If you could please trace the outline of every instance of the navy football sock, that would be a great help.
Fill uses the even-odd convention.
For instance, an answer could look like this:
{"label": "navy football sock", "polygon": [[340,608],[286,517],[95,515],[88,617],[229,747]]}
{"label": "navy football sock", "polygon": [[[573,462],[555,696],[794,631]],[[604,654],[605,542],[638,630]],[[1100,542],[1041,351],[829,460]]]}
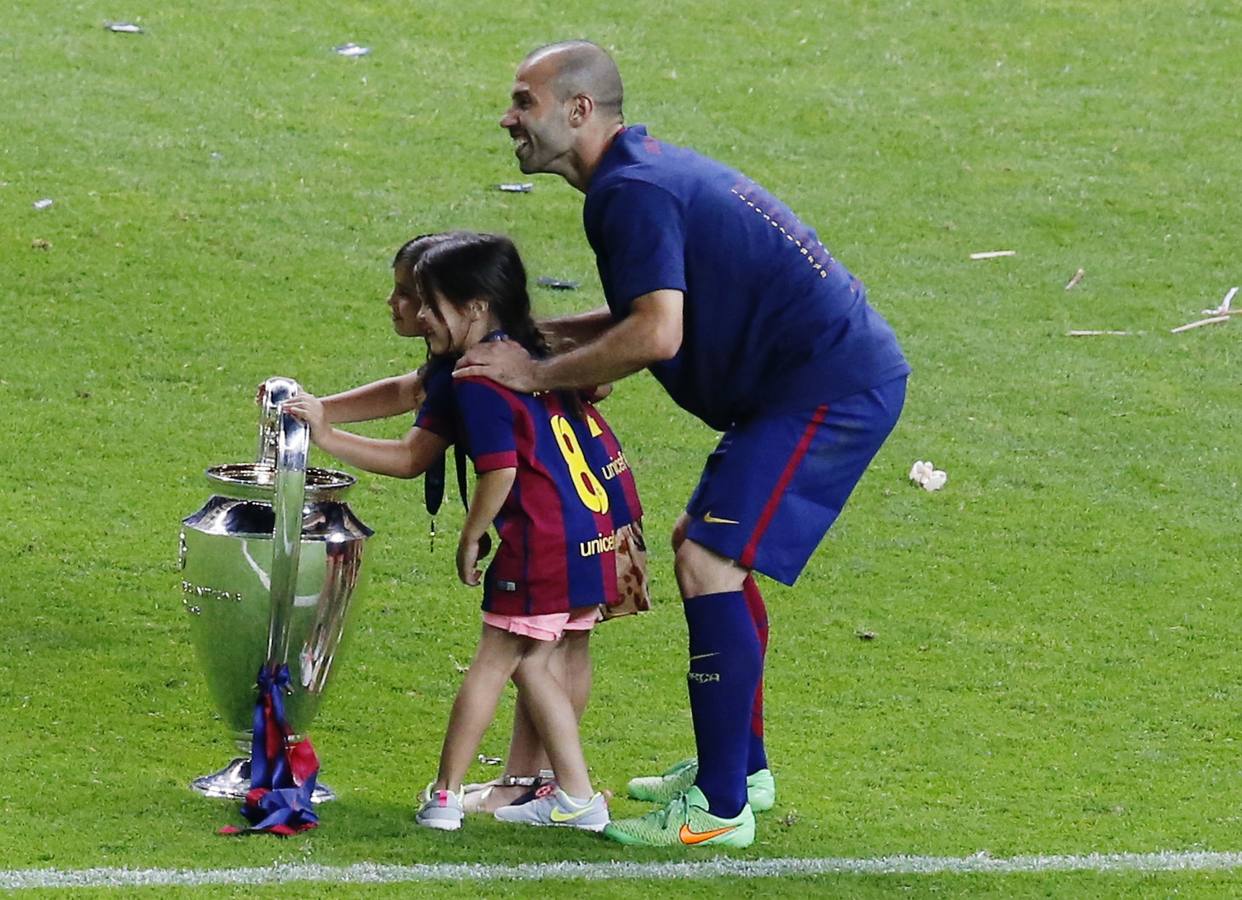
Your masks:
{"label": "navy football sock", "polygon": [[747,802],[745,782],[750,751],[752,712],[762,667],[759,638],[742,591],[687,598],[683,606],[688,625],[690,660],[688,684],[698,757],[697,785],[707,798],[711,814],[727,818],[735,817]]}
{"label": "navy football sock", "polygon": [[766,654],[769,630],[766,606],[753,575],[747,576],[743,584],[743,592],[759,641],[761,666],[759,682],[756,691],[751,717],[751,731],[747,770],[748,775],[769,768],[764,739],[764,720],[763,703],[764,683],[763,672],[766,662]]}

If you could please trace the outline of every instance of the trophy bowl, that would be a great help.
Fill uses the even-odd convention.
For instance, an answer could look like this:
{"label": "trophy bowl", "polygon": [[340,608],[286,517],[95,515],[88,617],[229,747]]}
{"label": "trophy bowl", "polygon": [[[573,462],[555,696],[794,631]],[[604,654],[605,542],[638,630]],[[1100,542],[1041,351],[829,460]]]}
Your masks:
{"label": "trophy bowl", "polygon": [[[297,739],[303,735],[316,714],[338,656],[348,636],[358,590],[365,542],[374,533],[353,514],[343,498],[356,479],[346,473],[305,466],[308,437],[304,425],[279,411],[279,403],[298,392],[296,382],[272,378],[264,385],[259,462],[213,466],[205,472],[214,493],[199,510],[183,520],[180,538],[181,592],[190,621],[190,633],[212,700],[235,738],[248,754],[259,672],[264,665],[287,663],[291,676],[290,693],[284,698],[285,712]],[[240,756],[219,772],[196,779],[191,787],[208,796],[241,799],[249,789],[249,758]],[[317,786],[315,802],[333,798],[329,788]]]}

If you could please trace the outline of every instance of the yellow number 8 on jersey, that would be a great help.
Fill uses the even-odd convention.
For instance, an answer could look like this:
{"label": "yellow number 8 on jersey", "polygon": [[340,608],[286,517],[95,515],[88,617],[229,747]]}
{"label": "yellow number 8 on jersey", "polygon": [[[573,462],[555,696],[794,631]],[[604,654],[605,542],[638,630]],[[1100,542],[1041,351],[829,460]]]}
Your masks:
{"label": "yellow number 8 on jersey", "polygon": [[567,464],[573,482],[579,497],[585,506],[594,513],[603,514],[608,512],[609,506],[608,497],[602,485],[591,470],[575,433],[570,424],[562,415],[551,416],[550,424],[557,439],[557,444]]}

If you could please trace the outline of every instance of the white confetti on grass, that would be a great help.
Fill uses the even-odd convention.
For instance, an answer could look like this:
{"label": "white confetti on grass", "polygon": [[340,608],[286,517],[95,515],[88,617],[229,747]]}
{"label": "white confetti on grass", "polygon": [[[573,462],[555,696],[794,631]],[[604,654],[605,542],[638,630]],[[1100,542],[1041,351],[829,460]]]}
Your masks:
{"label": "white confetti on grass", "polygon": [[[1231,314],[1231,303],[1239,291],[1239,286],[1234,286],[1228,291],[1220,304],[1215,308],[1202,310],[1202,314],[1207,316],[1222,315],[1227,315]],[[1233,315],[1239,311],[1232,311]]]}
{"label": "white confetti on grass", "polygon": [[1237,312],[1230,309],[1231,302],[1238,293],[1239,288],[1235,286],[1229,290],[1218,307],[1211,309],[1203,309],[1201,313],[1207,317],[1171,329],[1171,333],[1180,333],[1198,328],[1203,326],[1228,322],[1231,316]]}
{"label": "white confetti on grass", "polygon": [[931,460],[918,460],[913,464],[908,477],[911,482],[929,492],[934,492],[944,487],[948,480],[946,472],[935,468]]}
{"label": "white confetti on grass", "polygon": [[1170,332],[1176,334],[1191,330],[1208,325],[1224,323],[1230,320],[1230,316],[1226,314],[1198,320],[1171,329]]}

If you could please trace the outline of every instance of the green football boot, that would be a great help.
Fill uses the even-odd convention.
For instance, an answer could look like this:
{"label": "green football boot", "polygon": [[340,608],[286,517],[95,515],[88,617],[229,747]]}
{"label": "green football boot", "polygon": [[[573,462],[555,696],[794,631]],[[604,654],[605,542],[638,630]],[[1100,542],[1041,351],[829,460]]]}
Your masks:
{"label": "green football boot", "polygon": [[757,771],[747,776],[747,795],[748,803],[754,812],[765,812],[771,809],[775,804],[776,791],[774,777],[770,769],[765,768]]}
{"label": "green football boot", "polygon": [[[630,798],[664,805],[694,785],[698,769],[697,758],[688,758],[677,763],[660,775],[634,778],[628,782],[627,788]],[[747,800],[753,812],[766,812],[774,806],[776,792],[774,779],[770,769],[763,769],[747,776]]]}
{"label": "green football boot", "polygon": [[668,803],[674,798],[694,785],[698,770],[697,759],[693,757],[678,762],[658,776],[646,776],[633,778],[628,782],[627,791],[631,798],[663,805]]}
{"label": "green football boot", "polygon": [[708,813],[708,802],[699,787],[691,786],[687,791],[679,795],[664,807],[637,818],[614,820],[604,828],[603,835],[625,845],[660,847],[671,846],[708,846],[738,848],[748,847],[753,843],[755,832],[754,816],[749,805],[745,806],[735,818],[724,818]]}

